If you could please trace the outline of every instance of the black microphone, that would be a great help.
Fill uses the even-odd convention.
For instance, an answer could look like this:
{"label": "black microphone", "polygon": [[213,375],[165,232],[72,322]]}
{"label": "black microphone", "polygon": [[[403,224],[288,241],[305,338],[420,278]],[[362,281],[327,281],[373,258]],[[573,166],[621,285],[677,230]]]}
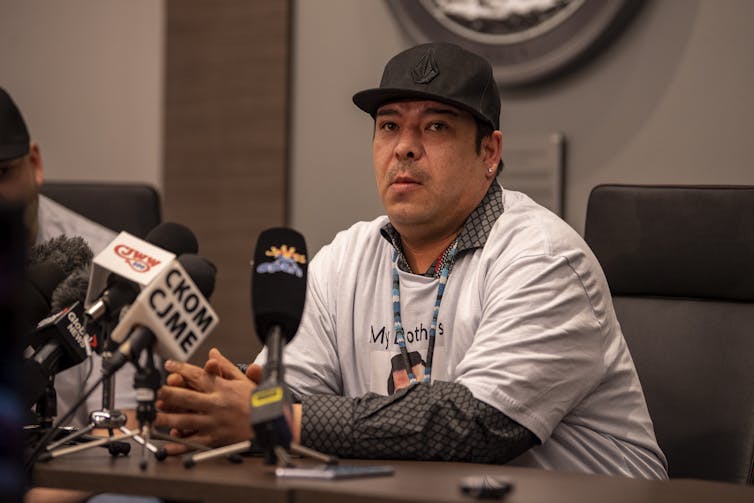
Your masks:
{"label": "black microphone", "polygon": [[51,312],[56,313],[77,302],[83,303],[85,299],[89,282],[90,264],[86,264],[75,269],[62,281],[56,286],[51,295]]}
{"label": "black microphone", "polygon": [[307,254],[305,241],[302,235],[296,231],[286,228],[272,228],[261,233],[256,246],[252,276],[251,302],[257,333],[264,345],[271,332],[277,328],[286,342],[290,342],[298,328],[303,312],[306,293]]}
{"label": "black microphone", "polygon": [[24,319],[27,323],[23,330],[28,334],[28,345],[37,348],[46,341],[39,338],[40,333],[33,330],[38,322],[52,313],[59,311],[63,306],[53,307],[53,293],[63,280],[70,276],[73,272],[89,265],[93,257],[93,253],[83,238],[62,235],[34,246],[29,251],[27,262],[27,280],[22,293],[23,301]]}
{"label": "black microphone", "polygon": [[36,330],[46,342],[42,344],[28,357],[24,360],[22,373],[25,379],[24,399],[28,409],[42,397],[50,377],[84,361],[88,356],[89,337],[85,329],[82,304],[77,300],[70,306],[50,316],[39,323]]}
{"label": "black microphone", "polygon": [[264,371],[264,380],[254,391],[251,398],[251,422],[255,432],[255,440],[265,451],[265,460],[269,465],[276,462],[275,447],[289,448],[293,437],[287,420],[291,417],[289,393],[284,382],[284,369],[282,359],[284,345],[294,337],[299,326],[303,313],[306,294],[307,266],[307,254],[305,240],[301,234],[291,229],[283,228],[272,228],[261,233],[256,246],[253,265],[251,298],[257,334],[267,347],[268,353]]}
{"label": "black microphone", "polygon": [[[22,318],[26,324],[22,327],[23,332],[29,333],[37,324],[41,320],[49,315],[52,311],[51,303],[54,290],[67,277],[60,265],[50,262],[43,262],[28,266],[26,273],[26,280],[21,292],[22,298],[21,304],[23,311]],[[32,332],[27,343],[35,348],[44,341],[36,337]]]}
{"label": "black microphone", "polygon": [[88,265],[82,265],[75,269],[56,286],[50,295],[51,310],[53,314],[39,322],[30,336],[30,347],[26,353],[27,357],[23,363],[23,374],[25,378],[25,388],[24,397],[29,407],[42,397],[50,377],[80,363],[86,359],[89,353],[90,336],[86,331],[83,313],[83,304],[88,284]]}
{"label": "black microphone", "polygon": [[[115,318],[124,306],[131,304],[141,291],[139,285],[113,273],[108,276],[107,285],[104,291],[100,296],[86,311],[86,315],[93,321],[97,321],[104,317],[111,319]],[[145,241],[177,255],[188,254],[194,254],[198,252],[198,242],[193,232],[187,227],[181,224],[170,222],[165,222],[158,225],[147,234]]]}
{"label": "black microphone", "polygon": [[52,312],[51,303],[52,292],[59,283],[77,269],[91,263],[93,255],[91,250],[82,237],[69,237],[62,235],[31,247],[27,259],[27,279],[22,291],[24,312],[22,317],[28,324],[25,331],[31,330],[38,322]]}

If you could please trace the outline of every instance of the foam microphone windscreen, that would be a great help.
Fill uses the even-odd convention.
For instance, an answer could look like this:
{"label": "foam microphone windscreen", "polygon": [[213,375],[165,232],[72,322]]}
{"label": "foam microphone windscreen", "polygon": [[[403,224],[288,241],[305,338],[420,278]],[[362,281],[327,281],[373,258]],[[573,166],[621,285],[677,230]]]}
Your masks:
{"label": "foam microphone windscreen", "polygon": [[286,341],[290,341],[297,331],[303,312],[306,294],[307,268],[308,260],[305,241],[301,234],[289,228],[272,228],[261,233],[257,242],[253,263],[251,300],[257,334],[264,344],[267,335],[274,326],[279,326]]}
{"label": "foam microphone windscreen", "polygon": [[71,272],[55,289],[52,293],[51,300],[51,312],[56,312],[65,308],[78,301],[83,305],[85,299],[89,281],[90,271],[90,265],[86,265],[78,268]]}
{"label": "foam microphone windscreen", "polygon": [[93,253],[84,239],[78,236],[72,237],[62,235],[44,242],[31,248],[29,252],[28,263],[30,266],[47,262],[56,264],[61,268],[66,276],[70,274],[75,270],[92,262]]}
{"label": "foam microphone windscreen", "polygon": [[165,222],[158,225],[149,232],[145,239],[149,243],[178,255],[186,253],[194,254],[198,252],[198,242],[193,232],[187,227],[181,224],[170,222]]}

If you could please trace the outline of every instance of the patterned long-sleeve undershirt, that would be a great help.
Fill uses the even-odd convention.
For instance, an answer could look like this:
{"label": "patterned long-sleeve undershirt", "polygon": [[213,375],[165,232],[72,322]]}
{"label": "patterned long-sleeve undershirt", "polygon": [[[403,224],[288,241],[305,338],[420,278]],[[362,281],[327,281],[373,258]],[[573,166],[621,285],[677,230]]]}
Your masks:
{"label": "patterned long-sleeve undershirt", "polygon": [[437,381],[431,384],[417,384],[398,391],[390,397],[370,393],[358,398],[353,398],[334,395],[314,395],[301,397],[303,411],[301,441],[304,446],[342,457],[365,458],[458,461],[502,464],[516,457],[539,442],[534,434],[495,408],[474,398],[470,391],[461,384]]}

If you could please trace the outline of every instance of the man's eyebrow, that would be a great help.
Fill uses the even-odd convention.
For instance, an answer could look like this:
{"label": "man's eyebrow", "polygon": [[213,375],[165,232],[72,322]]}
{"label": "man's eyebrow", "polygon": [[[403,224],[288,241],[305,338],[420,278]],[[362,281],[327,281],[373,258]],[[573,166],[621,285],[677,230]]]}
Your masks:
{"label": "man's eyebrow", "polygon": [[399,113],[396,109],[388,107],[383,107],[385,108],[381,108],[376,112],[376,116],[378,116],[399,115]]}

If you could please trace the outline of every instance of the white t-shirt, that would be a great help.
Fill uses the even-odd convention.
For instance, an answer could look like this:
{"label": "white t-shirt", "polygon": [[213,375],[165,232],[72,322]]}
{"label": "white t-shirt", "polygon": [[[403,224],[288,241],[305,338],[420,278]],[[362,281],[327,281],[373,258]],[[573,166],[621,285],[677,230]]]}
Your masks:
{"label": "white t-shirt", "polygon": [[[58,236],[65,235],[70,237],[79,236],[85,240],[95,255],[103,249],[116,237],[116,233],[76,213],[48,198],[40,194],[38,220],[39,224],[36,244],[40,244]],[[91,359],[57,374],[55,378],[55,385],[58,401],[58,417],[62,417],[78,399],[81,394],[97,381],[101,375],[101,357],[93,351]],[[134,369],[132,365],[127,365],[115,374],[114,408],[122,410],[135,409],[137,404],[133,387]],[[102,392],[100,387],[86,400],[86,406],[79,409],[71,419],[70,426],[82,427],[89,423],[89,412],[102,409]]]}
{"label": "white t-shirt", "polygon": [[[542,442],[510,463],[556,470],[615,474],[652,478],[667,478],[666,461],[656,441],[638,378],[614,312],[607,282],[597,261],[582,239],[563,221],[519,192],[503,191],[504,212],[495,223],[484,247],[458,256],[448,280],[439,315],[431,379],[461,383],[479,400],[491,405],[533,432]],[[392,283],[392,245],[379,234],[388,217],[381,217],[371,222],[361,222],[342,232],[310,262],[306,306],[299,331],[285,351],[286,378],[295,394],[336,394],[355,397],[371,392],[387,395],[393,357],[399,353],[393,328]],[[438,280],[400,271],[401,315],[409,352],[417,352],[424,360]]]}

